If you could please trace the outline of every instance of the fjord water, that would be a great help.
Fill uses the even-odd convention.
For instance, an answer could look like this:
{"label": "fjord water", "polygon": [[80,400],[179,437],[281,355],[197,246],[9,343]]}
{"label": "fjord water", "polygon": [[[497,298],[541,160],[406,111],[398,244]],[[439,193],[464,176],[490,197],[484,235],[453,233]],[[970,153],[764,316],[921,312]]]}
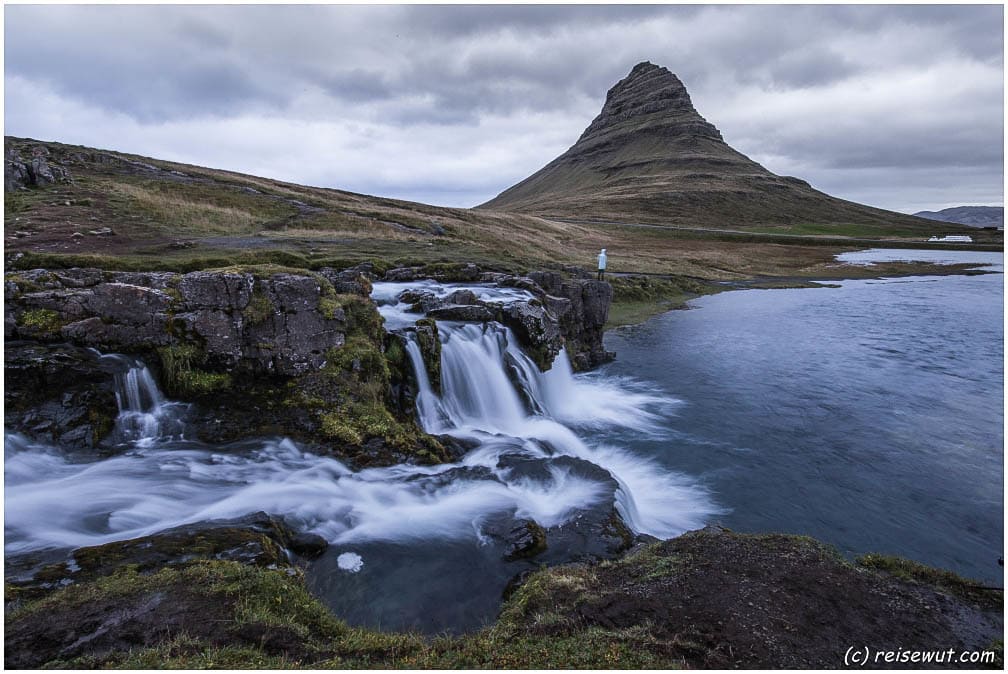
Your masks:
{"label": "fjord water", "polygon": [[[937,276],[839,282],[840,288],[737,291],[694,300],[690,310],[672,312],[635,327],[609,332],[605,345],[618,353],[617,360],[595,376],[635,375],[682,401],[666,423],[673,439],[654,440],[619,431],[603,435],[686,475],[698,475],[727,512],[715,518],[729,528],[755,532],[778,531],[808,534],[831,543],[848,555],[873,551],[904,556],[996,584],[1002,583],[1003,515],[1003,274],[974,276]],[[1002,254],[937,251],[873,251],[841,257],[856,264],[897,258],[990,264],[1003,271]]]}

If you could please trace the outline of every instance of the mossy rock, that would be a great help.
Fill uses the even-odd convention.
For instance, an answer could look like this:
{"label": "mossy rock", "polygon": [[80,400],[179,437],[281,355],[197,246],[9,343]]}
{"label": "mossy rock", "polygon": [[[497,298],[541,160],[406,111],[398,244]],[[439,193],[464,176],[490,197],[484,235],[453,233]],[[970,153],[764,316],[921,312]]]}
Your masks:
{"label": "mossy rock", "polygon": [[17,319],[17,325],[33,337],[45,339],[57,336],[64,324],[60,314],[50,309],[33,309],[22,312]]}
{"label": "mossy rock", "polygon": [[441,344],[436,321],[431,318],[424,318],[416,321],[416,339],[422,355],[427,375],[432,389],[439,394],[441,393]]}

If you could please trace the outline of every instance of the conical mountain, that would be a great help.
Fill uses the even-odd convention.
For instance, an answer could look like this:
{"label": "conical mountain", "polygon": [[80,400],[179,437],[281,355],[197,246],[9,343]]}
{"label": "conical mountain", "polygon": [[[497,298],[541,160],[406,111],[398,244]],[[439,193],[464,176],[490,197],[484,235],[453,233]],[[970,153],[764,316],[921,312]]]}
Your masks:
{"label": "conical mountain", "polygon": [[668,69],[646,62],[636,65],[627,76],[609,90],[601,112],[570,149],[537,172],[480,207],[564,219],[659,223],[682,226],[721,227],[815,224],[855,224],[909,227],[929,226],[919,219],[838,199],[818,191],[800,179],[776,175],[726,144],[718,130],[697,112],[683,83]]}

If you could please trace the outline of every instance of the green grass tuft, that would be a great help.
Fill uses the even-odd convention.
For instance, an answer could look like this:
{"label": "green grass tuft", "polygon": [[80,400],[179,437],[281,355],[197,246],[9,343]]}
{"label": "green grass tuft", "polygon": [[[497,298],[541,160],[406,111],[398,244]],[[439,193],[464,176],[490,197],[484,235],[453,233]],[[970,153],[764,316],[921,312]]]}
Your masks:
{"label": "green grass tuft", "polygon": [[275,308],[257,280],[254,285],[250,302],[244,310],[243,315],[247,323],[251,325],[255,325],[263,323],[271,318],[276,312]]}
{"label": "green grass tuft", "polygon": [[168,394],[181,399],[189,399],[232,387],[230,374],[209,371],[201,368],[206,359],[205,353],[197,346],[189,344],[179,344],[158,348],[158,354],[162,362],[163,384]]}

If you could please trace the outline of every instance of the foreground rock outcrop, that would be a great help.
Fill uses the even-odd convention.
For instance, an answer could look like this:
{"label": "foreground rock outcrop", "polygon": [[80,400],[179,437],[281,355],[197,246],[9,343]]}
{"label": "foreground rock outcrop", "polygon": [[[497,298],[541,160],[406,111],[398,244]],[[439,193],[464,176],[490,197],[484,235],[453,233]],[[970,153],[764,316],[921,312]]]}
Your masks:
{"label": "foreground rock outcrop", "polygon": [[186,345],[199,345],[201,365],[261,374],[299,375],[324,365],[327,350],[343,346],[354,327],[346,305],[366,299],[370,285],[357,269],[339,273],[329,270],[309,275],[279,273],[261,279],[250,273],[202,272],[179,274],[168,272],[106,272],[97,269],[31,270],[7,277],[5,285],[5,338],[63,340],[104,350],[137,353]]}
{"label": "foreground rock outcrop", "polygon": [[382,320],[371,300],[367,266],[338,272],[327,268],[317,273],[257,275],[243,272],[112,272],[95,269],[33,270],[8,275],[5,280],[5,365],[17,388],[9,387],[6,402],[8,428],[71,449],[95,449],[107,441],[116,412],[115,381],[125,366],[96,356],[82,347],[138,357],[154,370],[166,395],[191,404],[186,422],[193,436],[208,442],[227,442],[243,438],[277,434],[295,437],[360,465],[397,463],[412,460],[435,462],[448,459],[444,447],[417,427],[409,411],[395,406]]}
{"label": "foreground rock outcrop", "polygon": [[[5,624],[5,663],[6,667],[260,668],[575,668],[862,668],[844,658],[849,648],[869,649],[869,668],[886,668],[885,652],[955,653],[956,661],[904,662],[902,666],[956,668],[1003,668],[1001,593],[971,587],[969,581],[909,562],[869,556],[852,564],[811,538],[781,535],[742,535],[711,527],[665,542],[640,545],[615,561],[554,567],[533,574],[505,600],[497,622],[478,633],[429,641],[415,635],[376,632],[347,626],[308,594],[299,569],[279,558],[215,559],[213,546],[200,546],[191,538],[192,558],[155,569],[109,565],[104,574],[8,602]],[[958,661],[963,652],[975,660]]]}

